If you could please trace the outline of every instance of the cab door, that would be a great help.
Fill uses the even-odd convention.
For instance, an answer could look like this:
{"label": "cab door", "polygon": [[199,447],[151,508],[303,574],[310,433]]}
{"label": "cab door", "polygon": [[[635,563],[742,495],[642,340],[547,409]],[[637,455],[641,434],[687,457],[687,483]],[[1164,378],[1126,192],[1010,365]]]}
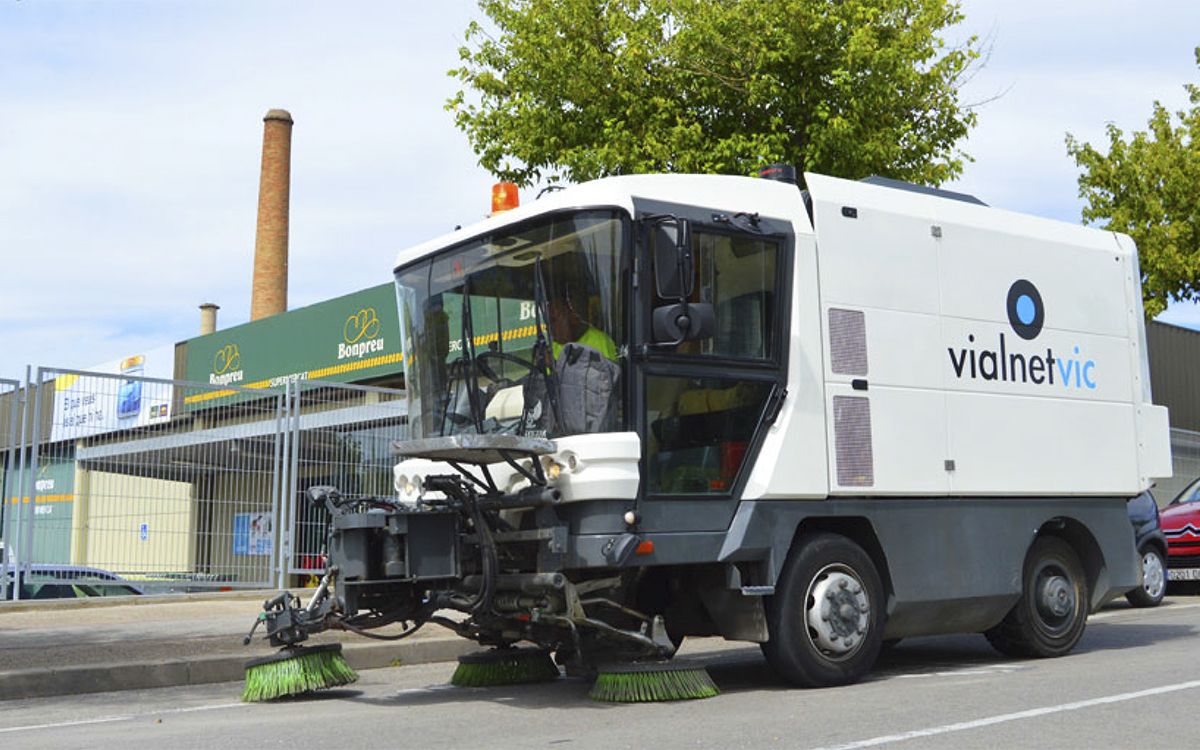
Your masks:
{"label": "cab door", "polygon": [[[707,209],[660,204],[639,206],[635,323],[635,382],[633,411],[643,445],[641,486],[637,505],[643,531],[719,531],[728,528],[757,451],[784,395],[789,290],[784,280],[791,277],[793,243],[788,222]],[[708,317],[707,330],[680,342],[654,328],[655,310],[677,309],[685,301],[689,318]],[[661,252],[661,243],[671,241],[672,232],[659,231],[659,225],[686,222],[691,232],[685,269],[663,261],[671,255]],[[663,297],[659,275],[684,273],[690,280],[684,295]]]}

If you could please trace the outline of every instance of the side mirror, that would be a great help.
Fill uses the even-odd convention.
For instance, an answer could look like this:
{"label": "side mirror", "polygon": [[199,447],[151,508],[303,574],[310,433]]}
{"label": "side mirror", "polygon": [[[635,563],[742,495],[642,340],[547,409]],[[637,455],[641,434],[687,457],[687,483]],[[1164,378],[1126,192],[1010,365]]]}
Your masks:
{"label": "side mirror", "polygon": [[711,303],[678,303],[656,307],[652,313],[653,337],[656,343],[680,344],[684,341],[711,338],[715,331],[715,318],[714,309]]}
{"label": "side mirror", "polygon": [[653,249],[654,271],[658,296],[667,299],[685,299],[692,294],[694,283],[694,266],[693,262],[690,221],[668,216],[661,219],[651,225],[651,238]]}

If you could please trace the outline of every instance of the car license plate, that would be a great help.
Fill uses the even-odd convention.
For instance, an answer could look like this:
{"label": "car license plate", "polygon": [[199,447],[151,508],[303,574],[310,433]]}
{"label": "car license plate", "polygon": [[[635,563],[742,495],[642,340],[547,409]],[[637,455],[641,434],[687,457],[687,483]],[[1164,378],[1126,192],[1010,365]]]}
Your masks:
{"label": "car license plate", "polygon": [[1174,581],[1191,581],[1200,580],[1200,568],[1178,568],[1176,569],[1168,569],[1168,579]]}

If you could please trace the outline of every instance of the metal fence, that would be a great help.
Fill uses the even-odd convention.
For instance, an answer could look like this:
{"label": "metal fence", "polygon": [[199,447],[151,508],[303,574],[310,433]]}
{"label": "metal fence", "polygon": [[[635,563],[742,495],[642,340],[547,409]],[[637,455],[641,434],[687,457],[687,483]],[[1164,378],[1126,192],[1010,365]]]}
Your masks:
{"label": "metal fence", "polygon": [[389,443],[403,436],[406,412],[403,391],[313,382],[283,382],[274,388],[252,389],[142,377],[132,368],[124,375],[42,368],[23,383],[0,380],[0,450],[5,458],[0,483],[5,497],[0,560],[0,598],[56,597],[72,586],[81,594],[150,593],[285,586],[295,582],[289,576],[323,569],[324,520],[303,498],[305,488],[315,484],[333,484],[348,492],[391,493]]}
{"label": "metal fence", "polygon": [[290,501],[285,510],[291,535],[287,542],[291,564],[283,569],[292,574],[316,574],[324,571],[324,548],[328,518],[324,510],[315,508],[306,500],[305,491],[311,486],[332,485],[345,494],[387,495],[393,493],[391,443],[406,436],[407,406],[403,391],[362,386],[300,381],[293,386],[291,405],[291,463],[288,474]]}

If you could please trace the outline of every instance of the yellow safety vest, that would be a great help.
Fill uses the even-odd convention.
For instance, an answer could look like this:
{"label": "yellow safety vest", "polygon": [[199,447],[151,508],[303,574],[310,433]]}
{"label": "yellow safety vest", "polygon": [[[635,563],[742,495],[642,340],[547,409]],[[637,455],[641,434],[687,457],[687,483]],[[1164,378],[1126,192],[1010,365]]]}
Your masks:
{"label": "yellow safety vest", "polygon": [[[591,347],[597,350],[606,358],[614,362],[618,359],[617,348],[612,338],[602,330],[589,325],[585,331],[575,343]],[[561,352],[563,345],[555,340],[552,344],[552,352],[555,360],[557,360]]]}

